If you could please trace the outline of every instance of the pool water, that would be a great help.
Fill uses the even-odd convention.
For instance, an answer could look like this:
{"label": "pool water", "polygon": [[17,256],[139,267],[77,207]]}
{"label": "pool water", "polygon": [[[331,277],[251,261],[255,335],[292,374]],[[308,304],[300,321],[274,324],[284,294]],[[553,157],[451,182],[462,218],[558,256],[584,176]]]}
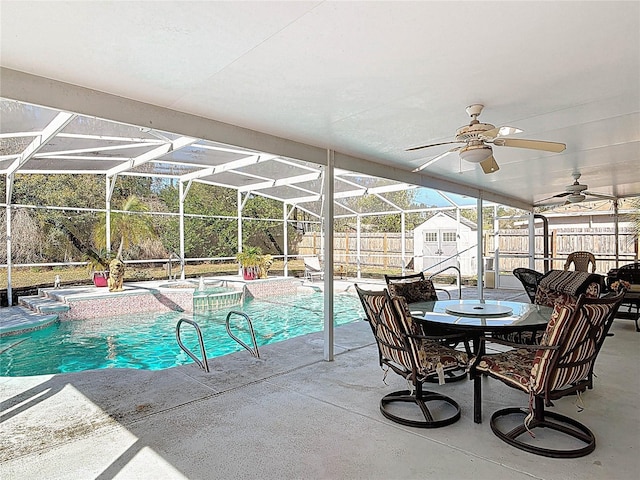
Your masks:
{"label": "pool water", "polygon": [[[190,314],[176,312],[127,315],[105,318],[57,322],[49,327],[19,335],[0,337],[0,376],[23,376],[62,373],[108,368],[128,368],[158,370],[194,362],[178,346],[175,335],[176,322],[181,318],[189,318],[197,322],[202,331],[207,357],[212,358],[244,349],[227,335],[225,324],[227,314],[232,310],[245,312],[252,320],[259,347],[323,329],[323,293],[314,293],[245,300],[244,304],[213,311]],[[334,321],[336,325],[348,323],[364,316],[357,296],[337,293],[334,297]],[[248,345],[252,345],[246,320],[237,314],[230,319],[231,331]],[[182,342],[200,358],[200,354],[195,328],[183,322],[181,333]]]}

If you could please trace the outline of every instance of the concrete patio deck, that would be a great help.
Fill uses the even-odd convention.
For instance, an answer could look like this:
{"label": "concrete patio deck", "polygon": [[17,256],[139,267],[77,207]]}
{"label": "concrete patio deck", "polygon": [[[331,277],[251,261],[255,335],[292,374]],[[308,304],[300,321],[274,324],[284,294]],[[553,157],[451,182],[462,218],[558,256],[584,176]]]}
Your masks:
{"label": "concrete patio deck", "polygon": [[[501,442],[491,431],[487,420],[493,411],[505,406],[526,405],[526,396],[491,379],[483,380],[484,424],[472,423],[472,383],[467,381],[432,387],[456,399],[462,407],[462,419],[449,427],[427,430],[401,426],[383,418],[378,409],[381,396],[407,386],[398,375],[388,374],[385,384],[377,360],[377,350],[367,323],[358,322],[335,329],[336,356],[334,362],[324,362],[322,332],[262,347],[260,360],[243,352],[211,360],[208,375],[193,364],[161,371],[123,370],[97,370],[70,374],[0,379],[0,428],[3,440],[0,449],[0,477],[4,479],[232,479],[414,479],[636,479],[640,470],[640,418],[637,408],[640,390],[640,377],[636,370],[640,360],[640,334],[635,332],[633,321],[617,319],[596,363],[595,388],[583,394],[585,409],[579,413],[573,397],[558,400],[554,409],[585,423],[597,434],[597,448],[590,456],[572,460],[549,459],[522,452]],[[486,298],[511,298],[519,292],[486,290]],[[475,289],[467,289],[463,298],[473,298]]]}

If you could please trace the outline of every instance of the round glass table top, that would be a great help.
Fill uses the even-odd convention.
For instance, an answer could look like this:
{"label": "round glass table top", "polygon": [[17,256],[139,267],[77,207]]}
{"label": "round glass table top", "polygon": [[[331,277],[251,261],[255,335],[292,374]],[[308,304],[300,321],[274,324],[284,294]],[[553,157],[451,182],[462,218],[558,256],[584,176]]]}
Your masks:
{"label": "round glass table top", "polygon": [[[470,300],[447,300],[411,303],[409,307],[413,318],[431,323],[435,323],[451,328],[463,330],[476,330],[488,332],[494,332],[536,328],[541,328],[546,325],[553,312],[552,308],[533,304],[507,301],[485,300]],[[477,312],[498,311],[506,313],[494,314],[483,314]],[[483,307],[482,311],[473,307]]]}

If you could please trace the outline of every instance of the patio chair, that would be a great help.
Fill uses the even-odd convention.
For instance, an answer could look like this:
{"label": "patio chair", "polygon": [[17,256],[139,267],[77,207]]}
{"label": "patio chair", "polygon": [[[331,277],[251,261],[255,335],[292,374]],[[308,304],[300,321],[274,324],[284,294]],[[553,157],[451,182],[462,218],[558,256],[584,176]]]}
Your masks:
{"label": "patio chair", "polygon": [[322,280],[324,277],[324,272],[320,264],[319,256],[313,256],[311,257],[303,257],[304,264],[305,268],[304,276],[306,280],[313,281],[317,276]]}
{"label": "patio chair", "polygon": [[[621,303],[623,294],[606,298],[591,298],[581,295],[575,305],[556,305],[540,346],[511,345],[517,347],[505,353],[481,356],[472,361],[471,375],[484,374],[501,381],[508,386],[521,390],[529,395],[529,408],[512,407],[500,410],[492,415],[490,424],[492,430],[500,439],[517,448],[532,453],[553,458],[577,458],[588,454],[596,448],[595,436],[586,426],[571,418],[545,409],[553,405],[552,401],[568,395],[577,395],[589,388],[594,364],[610,323]],[[566,436],[573,437],[570,448],[561,448],[541,445],[545,440],[566,441]],[[559,437],[555,435],[537,438],[533,432],[540,427],[559,432]]]}
{"label": "patio chair", "polygon": [[[425,279],[423,272],[402,276],[396,276],[384,275],[388,290],[391,297],[403,297],[408,304],[424,301],[438,301],[437,291],[441,291],[445,293],[448,299],[452,298],[447,290],[435,288],[433,282],[429,279]],[[425,329],[424,323],[421,327],[424,335],[434,336],[441,335],[450,336],[453,340],[447,343],[450,348],[456,348],[462,341],[469,356],[471,352],[465,337],[450,330],[440,329],[436,330],[431,326],[429,330]],[[457,370],[453,369],[446,372],[445,382],[449,383],[467,378],[467,374],[466,369],[462,368]],[[437,376],[428,377],[427,381],[433,382],[437,382]]]}
{"label": "patio chair", "polygon": [[415,274],[395,276],[388,275],[384,275],[385,281],[388,287],[391,295],[404,296],[407,302],[410,303],[421,301],[438,301],[437,291],[445,292],[449,300],[451,297],[450,292],[444,289],[436,288],[431,279],[426,279],[423,272],[420,272]]}
{"label": "patio chair", "polygon": [[564,266],[564,270],[569,270],[572,263],[573,263],[575,271],[585,272],[589,272],[589,265],[591,265],[591,273],[595,273],[596,269],[596,261],[595,257],[592,253],[584,251],[577,251],[569,254],[566,261]]}
{"label": "patio chair", "polygon": [[[359,296],[378,347],[379,363],[385,374],[390,370],[406,379],[412,389],[393,392],[383,397],[380,402],[380,410],[383,416],[395,422],[412,427],[433,428],[445,426],[456,422],[460,417],[460,407],[455,400],[439,393],[423,390],[423,384],[428,377],[438,374],[444,383],[444,372],[466,366],[468,358],[466,353],[454,350],[441,343],[443,337],[433,337],[422,335],[420,325],[413,321],[406,302],[402,297],[391,298],[387,290],[379,291],[366,291],[354,285]],[[412,416],[407,410],[407,405],[416,405]]]}
{"label": "patio chair", "polygon": [[[601,275],[587,272],[556,270],[551,270],[539,278],[532,303],[550,307],[560,304],[575,305],[579,296],[583,293],[586,297],[595,298],[600,296],[603,279]],[[513,343],[535,345],[539,344],[542,338],[543,330],[529,331],[516,332],[504,335],[495,335],[495,338]],[[540,273],[531,270],[530,272]]]}
{"label": "patio chair", "polygon": [[538,285],[541,279],[546,274],[527,268],[517,268],[513,270],[513,274],[522,284],[529,298],[531,303],[535,303],[535,296]]}

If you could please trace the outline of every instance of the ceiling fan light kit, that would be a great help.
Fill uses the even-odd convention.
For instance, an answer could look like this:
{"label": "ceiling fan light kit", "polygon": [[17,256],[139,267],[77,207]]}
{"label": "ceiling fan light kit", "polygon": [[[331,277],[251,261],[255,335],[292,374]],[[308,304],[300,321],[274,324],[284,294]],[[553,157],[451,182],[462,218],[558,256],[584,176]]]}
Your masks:
{"label": "ceiling fan light kit", "polygon": [[413,171],[419,171],[450,153],[458,151],[461,159],[471,163],[479,163],[485,173],[492,173],[500,169],[493,156],[492,145],[503,147],[512,147],[546,151],[557,153],[562,151],[567,147],[563,143],[534,140],[504,138],[505,136],[522,132],[519,128],[507,126],[496,127],[492,124],[479,122],[478,117],[485,106],[479,104],[472,104],[466,108],[466,112],[471,118],[471,122],[467,125],[457,129],[454,141],[436,143],[407,149],[407,152],[440,145],[459,143],[464,145],[455,147],[429,160]]}
{"label": "ceiling fan light kit", "polygon": [[482,144],[478,145],[470,145],[460,150],[459,153],[460,157],[464,160],[471,163],[480,163],[482,162],[491,156],[493,152],[491,147]]}

